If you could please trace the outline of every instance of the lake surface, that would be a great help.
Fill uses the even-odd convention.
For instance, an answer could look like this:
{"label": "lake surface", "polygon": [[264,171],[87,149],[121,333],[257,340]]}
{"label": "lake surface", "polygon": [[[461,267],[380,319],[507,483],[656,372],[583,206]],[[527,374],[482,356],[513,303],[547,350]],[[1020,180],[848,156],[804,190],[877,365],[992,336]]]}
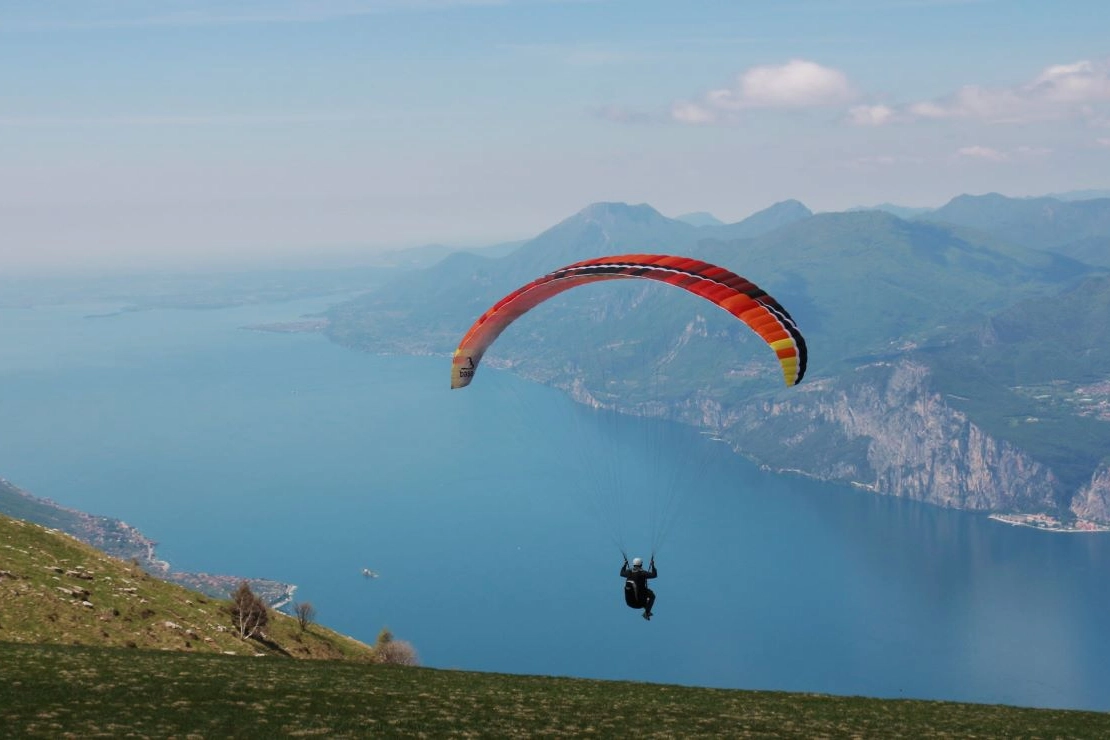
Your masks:
{"label": "lake surface", "polygon": [[[618,453],[603,451],[590,441],[612,429],[558,393],[486,367],[468,390],[450,392],[448,358],[378,357],[345,350],[318,336],[244,331],[243,325],[294,318],[327,305],[318,300],[217,310],[131,312],[92,319],[116,307],[83,305],[0,310],[0,477],[63,505],[123,519],[159,542],[159,553],[177,569],[265,577],[298,584],[297,598],[315,605],[319,622],[370,643],[385,625],[433,667],[639,680],[697,685],[1110,710],[1110,536],[1045,533],[812,481],[768,474],[691,431],[650,424],[651,435],[628,432]],[[678,480],[680,512],[659,552],[656,616],[649,624],[622,603],[618,542],[645,556],[651,544],[643,524],[651,479]],[[613,487],[623,487],[629,532],[618,535],[594,507]],[[382,573],[377,580],[362,577],[363,566]]]}

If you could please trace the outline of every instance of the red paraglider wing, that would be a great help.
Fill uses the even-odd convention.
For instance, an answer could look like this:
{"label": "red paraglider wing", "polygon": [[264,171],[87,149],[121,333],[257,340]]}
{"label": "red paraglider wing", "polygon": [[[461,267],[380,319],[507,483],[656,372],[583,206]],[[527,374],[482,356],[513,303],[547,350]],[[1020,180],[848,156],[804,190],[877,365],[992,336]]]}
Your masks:
{"label": "red paraglider wing", "polygon": [[481,315],[464,336],[453,356],[451,388],[461,388],[469,384],[484,353],[508,325],[535,306],[564,291],[577,286],[598,281],[635,278],[659,281],[687,290],[716,304],[744,322],[774,350],[782,368],[786,384],[791,387],[801,381],[806,369],[807,355],[805,341],[790,315],[776,300],[750,281],[723,268],[696,259],[676,256],[641,254],[604,257],[583,261],[558,269],[510,293]]}

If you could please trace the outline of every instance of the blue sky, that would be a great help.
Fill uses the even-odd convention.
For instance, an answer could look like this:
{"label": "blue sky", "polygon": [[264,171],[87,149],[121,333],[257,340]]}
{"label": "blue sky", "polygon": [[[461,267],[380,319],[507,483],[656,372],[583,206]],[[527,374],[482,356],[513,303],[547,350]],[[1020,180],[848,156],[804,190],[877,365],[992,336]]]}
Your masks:
{"label": "blue sky", "polygon": [[669,216],[701,210],[733,222],[784,198],[798,198],[816,211],[885,202],[936,207],[957,194],[996,191],[1015,196],[1110,186],[1110,9],[1103,0],[1052,3],[991,0],[784,0],[779,2],[615,0],[228,0],[0,1],[0,269],[195,267],[255,263],[343,262],[372,250],[437,242],[471,246],[529,237],[595,201],[647,202]]}

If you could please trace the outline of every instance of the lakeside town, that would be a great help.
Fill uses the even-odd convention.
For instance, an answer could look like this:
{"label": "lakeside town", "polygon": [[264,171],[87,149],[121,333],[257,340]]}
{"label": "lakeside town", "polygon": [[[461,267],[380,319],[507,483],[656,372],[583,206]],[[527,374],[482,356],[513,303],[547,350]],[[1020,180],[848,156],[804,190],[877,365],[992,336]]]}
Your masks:
{"label": "lakeside town", "polygon": [[1022,526],[1049,531],[1073,533],[1102,532],[1110,532],[1110,527],[1087,520],[1081,519],[1065,522],[1051,515],[1037,513],[1039,514],[989,514],[990,519],[1014,526]]}

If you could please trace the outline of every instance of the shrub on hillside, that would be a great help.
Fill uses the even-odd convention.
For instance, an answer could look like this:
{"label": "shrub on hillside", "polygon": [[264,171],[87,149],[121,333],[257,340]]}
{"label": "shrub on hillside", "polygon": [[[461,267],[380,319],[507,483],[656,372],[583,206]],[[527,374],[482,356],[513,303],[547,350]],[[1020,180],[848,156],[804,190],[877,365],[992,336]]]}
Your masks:
{"label": "shrub on hillside", "polygon": [[415,649],[409,642],[396,640],[387,628],[383,628],[379,634],[373,649],[375,660],[380,663],[397,665],[414,666],[419,666],[419,659]]}

